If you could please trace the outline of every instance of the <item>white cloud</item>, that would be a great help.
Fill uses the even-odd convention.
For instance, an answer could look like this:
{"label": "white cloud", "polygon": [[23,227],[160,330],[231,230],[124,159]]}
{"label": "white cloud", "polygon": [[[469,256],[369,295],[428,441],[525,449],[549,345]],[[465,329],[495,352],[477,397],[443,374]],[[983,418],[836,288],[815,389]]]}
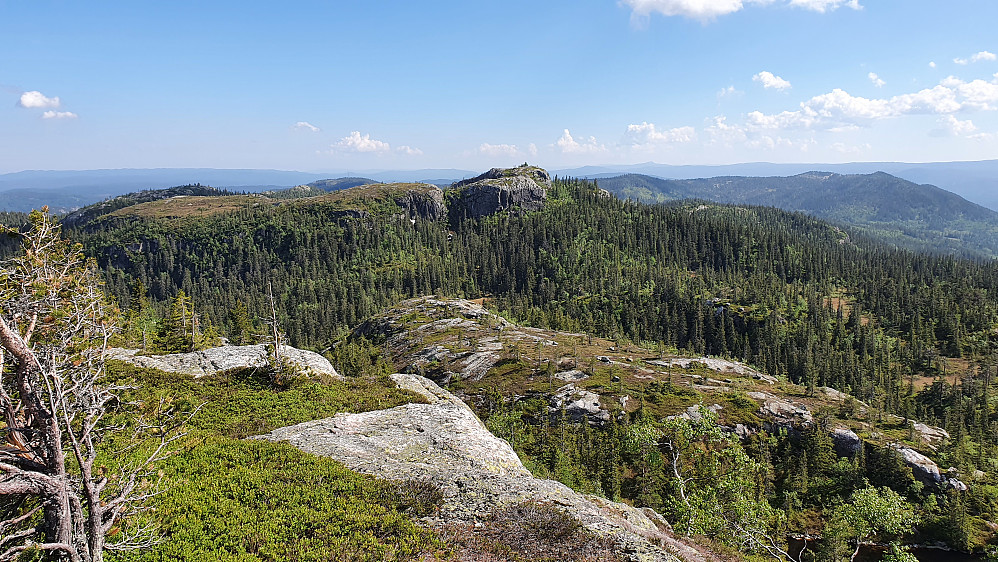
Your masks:
{"label": "white cloud", "polygon": [[484,143],[479,146],[478,153],[489,156],[514,156],[520,154],[520,151],[516,145],[508,144],[494,144]]}
{"label": "white cloud", "polygon": [[623,0],[623,4],[632,8],[632,16],[646,17],[653,13],[657,13],[667,16],[681,16],[703,22],[708,22],[719,16],[739,11],[743,8],[742,0]]}
{"label": "white cloud", "polygon": [[880,120],[915,114],[952,114],[963,111],[990,110],[998,109],[998,78],[990,82],[979,79],[967,82],[951,76],[943,80],[936,87],[882,99],[854,96],[839,88],[800,103],[800,109],[773,114],[754,111],[748,114],[746,122],[748,128],[753,130],[776,129],[820,129],[832,131],[846,130],[869,125]]}
{"label": "white cloud", "polygon": [[42,119],[74,119],[78,118],[78,115],[72,112],[62,112],[50,110],[46,111],[42,114]]}
{"label": "white cloud", "polygon": [[934,61],[930,61],[928,64],[929,67],[932,68],[936,68],[937,65],[936,64]]}
{"label": "white cloud", "polygon": [[697,137],[695,127],[685,126],[659,131],[654,123],[643,122],[640,124],[629,124],[625,133],[625,143],[634,146],[647,146],[654,145],[687,143],[695,141]]}
{"label": "white cloud", "polygon": [[993,61],[998,60],[998,55],[995,54],[988,51],[981,51],[967,58],[954,58],[953,62],[959,65],[964,65],[984,61]]}
{"label": "white cloud", "polygon": [[863,8],[857,0],[669,0],[621,0],[622,4],[632,8],[632,19],[640,19],[649,17],[653,13],[657,13],[667,17],[680,16],[706,23],[712,21],[718,17],[740,11],[748,4],[766,5],[777,4],[785,6],[796,7],[822,13],[835,10],[843,6],[858,10]]}
{"label": "white cloud", "polygon": [[396,148],[396,152],[406,155],[411,156],[423,155],[423,151],[417,148],[411,147],[407,145],[403,145]]}
{"label": "white cloud", "polygon": [[734,85],[731,85],[727,87],[720,89],[717,94],[718,99],[737,96],[744,93],[736,89]]}
{"label": "white cloud", "polygon": [[790,0],[790,6],[799,7],[821,13],[835,10],[843,6],[858,10],[863,9],[857,0]]}
{"label": "white cloud", "polygon": [[58,108],[61,104],[59,97],[47,97],[38,91],[29,91],[21,94],[18,104],[20,107],[33,109],[34,108]]}
{"label": "white cloud", "polygon": [[708,144],[722,144],[726,146],[731,146],[737,143],[741,143],[747,141],[747,134],[745,128],[737,125],[728,124],[726,116],[715,116],[712,121],[705,129],[710,139]]}
{"label": "white cloud", "polygon": [[560,149],[562,153],[594,153],[606,151],[606,147],[598,143],[595,137],[591,136],[587,139],[583,139],[581,143],[574,138],[568,129],[564,129],[563,134],[554,144]]}
{"label": "white cloud", "polygon": [[977,128],[971,120],[959,120],[953,115],[947,115],[944,117],[940,118],[939,122],[942,128],[934,130],[929,133],[933,136],[970,136],[977,131]]}
{"label": "white cloud", "polygon": [[317,127],[308,122],[304,121],[298,121],[294,126],[295,129],[302,130],[308,130],[312,132],[319,132],[320,128]]}
{"label": "white cloud", "polygon": [[882,87],[887,83],[879,77],[876,73],[870,72],[868,75],[869,80],[878,88]]}
{"label": "white cloud", "polygon": [[349,136],[343,138],[333,146],[334,151],[365,153],[386,153],[391,151],[391,147],[389,143],[371,138],[370,134],[361,135],[360,131],[352,131]]}
{"label": "white cloud", "polygon": [[535,143],[530,143],[528,147],[528,154],[533,157],[536,157],[538,153],[538,148]]}
{"label": "white cloud", "polygon": [[765,89],[771,89],[784,90],[792,87],[790,82],[768,71],[763,71],[751,77],[753,81],[761,83]]}
{"label": "white cloud", "polygon": [[842,154],[855,155],[862,154],[872,149],[871,145],[867,143],[859,146],[847,145],[844,143],[838,142],[830,145],[833,150]]}

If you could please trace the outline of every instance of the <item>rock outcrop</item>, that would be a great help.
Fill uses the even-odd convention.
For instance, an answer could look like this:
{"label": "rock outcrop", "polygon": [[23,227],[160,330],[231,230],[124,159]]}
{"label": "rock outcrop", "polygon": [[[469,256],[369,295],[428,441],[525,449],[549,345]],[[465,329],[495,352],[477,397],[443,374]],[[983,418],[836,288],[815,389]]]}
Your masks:
{"label": "rock outcrop", "polygon": [[457,201],[458,207],[457,212],[465,213],[470,217],[476,218],[515,208],[525,211],[533,211],[543,208],[551,181],[549,174],[541,168],[526,165],[515,168],[504,169],[495,168],[474,178],[457,182],[452,186],[458,193]]}
{"label": "rock outcrop", "polygon": [[653,512],[578,493],[555,481],[533,478],[508,443],[494,436],[464,403],[426,378],[415,375],[398,374],[391,376],[400,387],[414,391],[426,398],[427,404],[409,404],[386,410],[356,414],[339,414],[332,418],[282,428],[256,438],[274,441],[286,441],[303,451],[336,459],[355,471],[392,479],[417,479],[429,481],[440,487],[444,498],[439,512],[429,523],[483,523],[495,508],[527,501],[550,503],[563,509],[593,533],[612,538],[634,560],[678,560],[665,549],[690,553],[687,547],[673,538],[664,520]]}
{"label": "rock outcrop", "polygon": [[395,197],[395,203],[407,211],[408,215],[412,218],[432,221],[441,220],[447,216],[447,211],[442,190],[438,187],[427,184],[420,184],[426,188],[419,190],[413,189],[407,190]]}
{"label": "rock outcrop", "polygon": [[[137,350],[115,348],[109,349],[109,358],[124,361],[141,367],[157,369],[168,372],[188,374],[195,377],[209,376],[219,372],[240,368],[257,368],[266,366],[269,361],[267,346],[261,344],[245,346],[224,346],[188,353],[157,355],[139,355]],[[339,378],[340,376],[328,360],[316,353],[287,346],[281,346],[281,355],[304,371]]]}
{"label": "rock outcrop", "polygon": [[563,409],[566,417],[573,422],[608,422],[611,417],[610,413],[601,407],[599,394],[583,389],[579,389],[572,383],[560,387],[550,398],[550,405],[549,410],[556,420]]}

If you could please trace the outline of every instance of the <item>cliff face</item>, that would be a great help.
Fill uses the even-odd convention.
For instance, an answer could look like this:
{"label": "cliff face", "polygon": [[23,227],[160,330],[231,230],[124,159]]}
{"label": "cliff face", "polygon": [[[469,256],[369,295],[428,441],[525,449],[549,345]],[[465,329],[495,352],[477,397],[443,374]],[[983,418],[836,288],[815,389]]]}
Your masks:
{"label": "cliff face", "polygon": [[440,220],[446,217],[447,211],[442,190],[435,186],[431,186],[424,190],[411,190],[405,191],[395,197],[396,204],[406,210],[411,218],[418,218],[433,221]]}
{"label": "cliff face", "polygon": [[507,442],[494,436],[463,402],[431,381],[417,375],[397,374],[391,376],[400,387],[421,394],[428,403],[403,405],[395,408],[358,414],[339,414],[334,417],[279,429],[256,438],[273,441],[286,441],[303,451],[335,459],[353,470],[395,480],[414,479],[431,482],[440,488],[444,499],[440,511],[427,522],[434,524],[484,524],[495,509],[528,501],[558,506],[580,522],[584,528],[617,544],[620,551],[633,560],[677,561],[676,552],[685,560],[702,560],[701,554],[673,538],[667,523],[656,512],[577,493],[560,483],[532,477]]}
{"label": "cliff face", "polygon": [[458,193],[456,201],[458,207],[452,211],[465,214],[469,217],[476,218],[515,208],[525,211],[534,211],[543,208],[551,181],[549,174],[541,168],[526,165],[507,169],[494,168],[474,178],[455,183],[453,187]]}

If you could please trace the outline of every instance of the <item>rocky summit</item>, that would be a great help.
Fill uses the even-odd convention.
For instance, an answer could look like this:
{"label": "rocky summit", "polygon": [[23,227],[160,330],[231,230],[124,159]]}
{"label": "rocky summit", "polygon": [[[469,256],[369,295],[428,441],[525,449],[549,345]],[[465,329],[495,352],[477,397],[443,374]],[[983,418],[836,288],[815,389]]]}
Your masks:
{"label": "rocky summit", "polygon": [[389,409],[356,414],[339,414],[331,418],[281,428],[255,438],[272,441],[286,441],[302,451],[332,458],[359,472],[396,480],[415,479],[431,482],[440,488],[444,498],[440,511],[427,520],[432,524],[460,523],[481,524],[498,507],[530,501],[549,504],[562,508],[589,530],[617,542],[622,552],[633,560],[689,561],[704,560],[704,555],[674,538],[667,522],[653,510],[636,508],[594,496],[577,493],[561,483],[532,477],[507,442],[494,436],[463,402],[428,379],[413,374],[396,374],[391,377],[401,388],[415,392],[426,400],[426,404],[408,404]]}
{"label": "rocky summit", "polygon": [[469,217],[476,218],[511,209],[519,209],[523,211],[534,211],[543,208],[547,195],[547,191],[551,186],[551,178],[547,171],[539,167],[524,165],[519,167],[506,169],[494,168],[474,178],[457,182],[451,187],[457,191],[458,211],[465,214]]}

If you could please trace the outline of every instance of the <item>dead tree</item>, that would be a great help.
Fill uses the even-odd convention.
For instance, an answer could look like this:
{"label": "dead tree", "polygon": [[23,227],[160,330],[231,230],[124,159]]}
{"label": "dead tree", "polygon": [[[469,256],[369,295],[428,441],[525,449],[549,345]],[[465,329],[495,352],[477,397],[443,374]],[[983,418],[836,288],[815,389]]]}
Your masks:
{"label": "dead tree", "polygon": [[[156,535],[150,526],[128,524],[128,517],[144,510],[146,500],[156,493],[152,465],[166,455],[169,443],[180,435],[164,426],[151,427],[140,419],[134,426],[136,444],[149,437],[156,441],[141,458],[116,470],[96,464],[100,445],[107,432],[125,430],[110,426],[106,419],[113,410],[123,407],[118,394],[126,388],[104,383],[104,360],[110,337],[115,331],[116,312],[106,302],[94,263],[83,258],[80,247],[61,239],[59,229],[44,209],[30,214],[30,230],[22,236],[23,254],[4,263],[0,269],[0,414],[3,422],[0,461],[0,562],[17,559],[24,551],[41,551],[45,558],[89,562],[102,562],[104,550],[139,548],[153,544]],[[113,528],[115,541],[106,540]]]}

